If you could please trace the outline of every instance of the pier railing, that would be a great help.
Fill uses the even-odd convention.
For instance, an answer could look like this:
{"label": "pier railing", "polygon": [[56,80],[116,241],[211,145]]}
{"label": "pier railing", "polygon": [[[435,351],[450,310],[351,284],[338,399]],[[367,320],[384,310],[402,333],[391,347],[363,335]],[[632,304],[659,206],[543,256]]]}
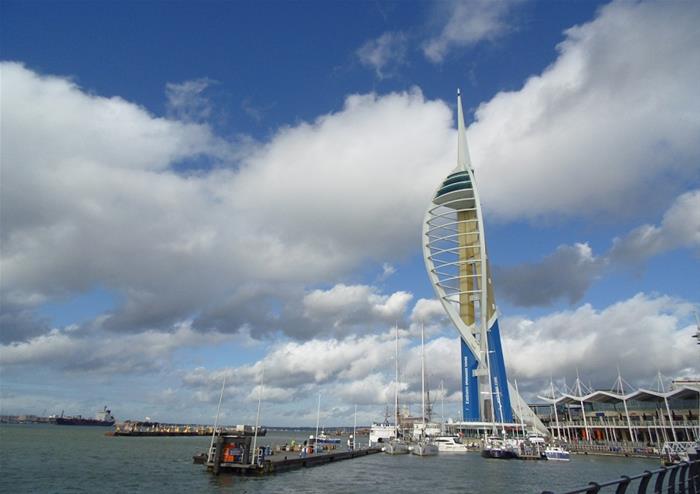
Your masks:
{"label": "pier railing", "polygon": [[593,442],[581,441],[579,440],[566,443],[568,449],[572,452],[580,453],[603,454],[650,457],[659,457],[660,453],[660,449],[652,446],[648,446],[642,443],[622,442],[609,442],[605,441]]}
{"label": "pier railing", "polygon": [[[602,483],[591,482],[585,487],[567,491],[560,494],[595,494],[601,492],[615,492],[615,494],[625,494],[631,486],[630,493],[644,494],[648,493],[659,494],[665,493],[674,494],[700,494],[700,458],[689,462],[684,461],[668,467],[663,467],[652,471],[646,470],[641,474],[632,477],[624,476],[618,479]],[[542,494],[555,494],[551,491],[543,491]]]}

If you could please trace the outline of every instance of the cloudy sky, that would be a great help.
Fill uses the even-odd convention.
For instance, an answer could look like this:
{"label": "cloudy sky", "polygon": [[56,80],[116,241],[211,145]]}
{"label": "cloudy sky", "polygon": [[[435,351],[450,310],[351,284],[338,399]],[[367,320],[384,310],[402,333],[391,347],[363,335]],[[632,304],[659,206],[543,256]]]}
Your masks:
{"label": "cloudy sky", "polygon": [[264,368],[263,422],[270,425],[312,425],[320,392],[324,425],[350,424],[355,404],[360,423],[380,419],[393,396],[394,324],[400,327],[402,401],[419,410],[419,327],[425,323],[429,384],[439,413],[455,417],[459,406],[459,343],[432,292],[421,257],[421,221],[433,191],[456,163],[455,92],[462,87],[472,157],[482,198],[509,375],[531,399],[554,378],[561,388],[577,374],[593,387],[610,388],[619,368],[628,382],[649,387],[658,371],[668,378],[700,374],[700,347],[694,344],[694,311],[700,308],[700,59],[699,2],[554,2],[469,0],[428,2],[31,2],[2,1],[0,233],[0,413],[90,414],[107,403],[119,419],[211,422],[223,377],[227,380],[224,422],[253,423]]}

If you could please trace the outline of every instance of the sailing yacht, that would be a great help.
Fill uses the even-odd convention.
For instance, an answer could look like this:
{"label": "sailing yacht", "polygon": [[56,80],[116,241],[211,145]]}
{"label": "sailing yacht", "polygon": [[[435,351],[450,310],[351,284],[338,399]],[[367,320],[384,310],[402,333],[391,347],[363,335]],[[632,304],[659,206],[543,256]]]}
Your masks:
{"label": "sailing yacht", "polygon": [[504,459],[510,459],[517,458],[517,451],[516,444],[508,440],[505,436],[502,438],[495,435],[488,437],[485,441],[484,448],[482,449],[481,456],[485,458]]}
{"label": "sailing yacht", "polygon": [[392,455],[409,454],[409,449],[408,444],[400,437],[399,416],[399,403],[398,399],[399,381],[399,355],[398,350],[399,346],[398,337],[398,325],[396,325],[395,363],[395,405],[394,422],[395,433],[394,438],[387,443],[384,449],[385,453]]}
{"label": "sailing yacht", "polygon": [[424,327],[422,323],[421,328],[421,370],[422,392],[422,426],[421,437],[417,444],[414,447],[412,453],[419,456],[433,456],[438,454],[438,446],[425,434],[426,426],[426,422],[425,418],[426,414],[425,397],[425,366],[424,343]]}
{"label": "sailing yacht", "polygon": [[[508,459],[517,458],[520,444],[514,439],[508,439],[503,421],[503,409],[501,399],[501,394],[497,385],[495,389],[491,388],[491,394],[495,396],[498,405],[500,416],[501,436],[498,436],[496,432],[497,430],[495,416],[492,425],[492,435],[484,440],[484,446],[481,452],[481,456],[485,458]],[[492,398],[491,406],[492,418],[496,412],[495,411]],[[491,381],[489,376],[489,383]]]}
{"label": "sailing yacht", "polygon": [[384,450],[385,454],[396,455],[408,454],[410,451],[407,443],[403,439],[399,438],[400,439],[395,439],[386,444]]}

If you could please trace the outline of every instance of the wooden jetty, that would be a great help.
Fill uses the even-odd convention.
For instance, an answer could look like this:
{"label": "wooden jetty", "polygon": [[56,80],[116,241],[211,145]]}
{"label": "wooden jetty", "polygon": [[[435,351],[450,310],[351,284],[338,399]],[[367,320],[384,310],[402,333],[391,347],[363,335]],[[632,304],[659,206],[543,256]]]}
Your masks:
{"label": "wooden jetty", "polygon": [[339,461],[348,460],[381,452],[381,448],[365,448],[356,450],[309,453],[304,449],[301,453],[291,452],[278,452],[274,454],[264,455],[271,449],[263,447],[256,448],[256,461],[251,461],[251,438],[247,436],[219,436],[211,452],[211,462],[206,455],[193,456],[195,463],[206,464],[207,470],[217,475],[223,473],[248,476],[253,475],[265,475],[297,469],[324,465]]}

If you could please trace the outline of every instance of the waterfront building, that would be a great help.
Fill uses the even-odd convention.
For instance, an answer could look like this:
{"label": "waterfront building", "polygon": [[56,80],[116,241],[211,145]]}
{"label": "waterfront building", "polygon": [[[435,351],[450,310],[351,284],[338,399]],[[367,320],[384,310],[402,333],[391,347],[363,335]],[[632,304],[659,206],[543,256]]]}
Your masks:
{"label": "waterfront building", "polygon": [[666,442],[685,442],[700,441],[700,380],[686,378],[673,381],[671,389],[667,391],[663,388],[661,378],[657,390],[644,389],[626,390],[619,375],[615,385],[611,390],[590,390],[581,385],[580,380],[570,389],[557,393],[552,392],[548,395],[539,397],[544,403],[531,404],[530,408],[546,426],[553,437],[573,444],[580,443],[584,448],[591,446],[624,445],[635,448],[654,447],[660,449]]}
{"label": "waterfront building", "polygon": [[427,210],[423,225],[422,245],[427,272],[436,294],[460,336],[462,380],[462,416],[465,423],[512,424],[521,418],[532,427],[546,433],[545,428],[508,381],[501,344],[499,325],[485,238],[483,215],[476,181],[468,150],[461,99],[461,95],[458,90],[457,100],[458,150],[457,165],[439,186]]}

